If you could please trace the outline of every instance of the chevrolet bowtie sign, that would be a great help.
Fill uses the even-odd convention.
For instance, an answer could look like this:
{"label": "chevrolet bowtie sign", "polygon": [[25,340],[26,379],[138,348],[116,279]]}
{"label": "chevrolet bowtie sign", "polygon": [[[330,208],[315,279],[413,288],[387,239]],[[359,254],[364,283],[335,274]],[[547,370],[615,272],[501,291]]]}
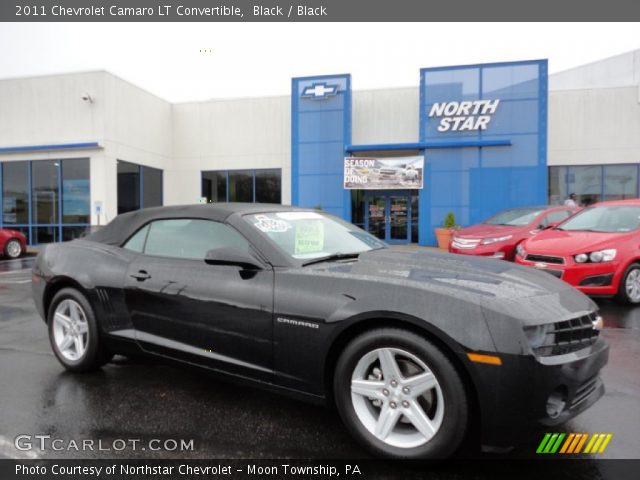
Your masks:
{"label": "chevrolet bowtie sign", "polygon": [[471,131],[486,130],[493,116],[496,112],[501,100],[495,99],[496,100],[457,101],[438,103],[434,103],[431,108],[428,115],[431,118],[439,118],[440,120],[437,130],[440,132],[459,131]]}
{"label": "chevrolet bowtie sign", "polygon": [[329,85],[325,83],[315,83],[311,86],[304,88],[301,96],[304,98],[321,99],[336,95],[338,91],[338,85]]}

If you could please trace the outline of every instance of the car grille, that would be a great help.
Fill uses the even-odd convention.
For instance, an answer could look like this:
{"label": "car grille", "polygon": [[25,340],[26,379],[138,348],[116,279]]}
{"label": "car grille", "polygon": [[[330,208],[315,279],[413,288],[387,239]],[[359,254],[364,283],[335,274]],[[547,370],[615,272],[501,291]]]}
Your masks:
{"label": "car grille", "polygon": [[560,355],[580,350],[585,348],[595,343],[600,332],[594,328],[594,323],[597,317],[597,312],[593,313],[569,320],[553,323],[553,329],[547,332],[547,340],[544,345],[534,348],[534,353],[540,356],[547,356]]}
{"label": "car grille", "polygon": [[455,248],[464,249],[472,249],[477,247],[480,242],[480,239],[469,239],[454,237],[452,244]]}
{"label": "car grille", "polygon": [[565,264],[563,257],[558,257],[542,255],[533,254],[529,254],[525,257],[527,261],[538,262],[553,264]]}

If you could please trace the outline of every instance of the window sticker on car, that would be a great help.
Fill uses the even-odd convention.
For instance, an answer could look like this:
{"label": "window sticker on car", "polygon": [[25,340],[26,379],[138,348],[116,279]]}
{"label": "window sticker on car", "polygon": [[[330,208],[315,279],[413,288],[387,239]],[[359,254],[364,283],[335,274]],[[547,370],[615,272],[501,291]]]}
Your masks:
{"label": "window sticker on car", "polygon": [[280,212],[276,214],[279,218],[286,220],[298,220],[315,219],[319,219],[324,217],[316,212]]}
{"label": "window sticker on car", "polygon": [[265,215],[256,215],[253,220],[254,222],[254,226],[264,233],[280,233],[285,232],[292,228],[291,224],[283,220],[274,219],[270,218]]}
{"label": "window sticker on car", "polygon": [[324,224],[320,221],[309,220],[311,221],[303,221],[296,224],[295,235],[295,255],[310,253],[321,252],[324,248]]}

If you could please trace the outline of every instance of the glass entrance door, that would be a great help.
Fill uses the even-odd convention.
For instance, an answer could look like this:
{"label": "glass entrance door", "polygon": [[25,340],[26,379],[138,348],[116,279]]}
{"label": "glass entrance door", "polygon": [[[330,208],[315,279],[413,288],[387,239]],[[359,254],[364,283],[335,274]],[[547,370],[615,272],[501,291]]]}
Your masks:
{"label": "glass entrance door", "polygon": [[411,211],[412,206],[410,193],[392,191],[390,192],[371,192],[366,194],[364,203],[365,209],[365,229],[374,236],[389,243],[410,243],[411,239],[411,220],[412,216]]}

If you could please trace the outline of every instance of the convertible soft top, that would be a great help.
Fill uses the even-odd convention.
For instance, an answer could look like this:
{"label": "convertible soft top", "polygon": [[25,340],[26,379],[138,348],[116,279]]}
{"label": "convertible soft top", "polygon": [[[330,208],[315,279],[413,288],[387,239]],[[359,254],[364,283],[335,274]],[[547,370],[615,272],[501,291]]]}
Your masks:
{"label": "convertible soft top", "polygon": [[85,240],[116,246],[122,245],[129,237],[145,224],[155,219],[180,218],[197,218],[223,222],[230,216],[236,213],[242,215],[247,214],[288,210],[301,210],[294,207],[275,204],[233,203],[212,203],[203,204],[157,207],[143,209],[119,215],[102,229],[83,238]]}

